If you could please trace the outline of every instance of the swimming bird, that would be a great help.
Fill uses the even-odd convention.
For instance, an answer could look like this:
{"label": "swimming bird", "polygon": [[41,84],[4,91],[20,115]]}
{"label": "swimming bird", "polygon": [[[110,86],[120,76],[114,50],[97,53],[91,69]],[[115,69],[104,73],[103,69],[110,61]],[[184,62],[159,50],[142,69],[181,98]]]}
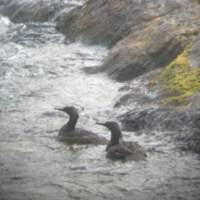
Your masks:
{"label": "swimming bird", "polygon": [[68,114],[69,115],[69,119],[67,123],[61,128],[57,137],[59,141],[65,142],[69,144],[106,144],[107,142],[107,140],[103,137],[99,136],[94,133],[93,132],[82,129],[76,128],[76,124],[78,120],[79,116],[78,112],[76,108],[72,106],[67,106],[63,108],[54,108],[57,110],[62,111]]}
{"label": "swimming bird", "polygon": [[117,123],[113,121],[107,121],[109,122],[101,123],[96,123],[103,126],[104,126],[110,130],[111,132],[111,139],[106,148],[107,154],[107,158],[109,158],[115,160],[125,160],[123,161],[129,160],[133,160],[137,161],[141,160],[145,160],[146,156],[147,156],[143,148],[136,142],[122,141],[122,133],[118,124],[119,123]]}

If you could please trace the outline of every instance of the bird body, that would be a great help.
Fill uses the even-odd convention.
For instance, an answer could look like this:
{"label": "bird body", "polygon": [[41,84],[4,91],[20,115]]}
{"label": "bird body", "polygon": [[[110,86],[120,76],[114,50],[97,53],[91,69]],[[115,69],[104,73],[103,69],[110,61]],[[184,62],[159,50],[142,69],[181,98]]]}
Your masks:
{"label": "bird body", "polygon": [[140,160],[145,160],[146,156],[146,154],[143,149],[138,143],[134,142],[122,142],[118,144],[110,146],[107,150],[107,157],[111,159],[131,160],[139,161]]}
{"label": "bird body", "polygon": [[97,136],[95,133],[85,130],[77,128],[73,129],[75,130],[70,130],[63,132],[63,131],[62,127],[58,135],[58,140],[61,141],[65,142],[69,144],[106,144],[107,142],[107,140],[105,138]]}
{"label": "bird body", "polygon": [[101,137],[94,133],[93,132],[78,128],[75,127],[79,117],[78,112],[75,107],[67,107],[63,108],[57,108],[57,110],[63,111],[69,115],[69,120],[60,130],[57,138],[59,139],[57,140],[70,144],[97,144],[95,145],[102,144],[106,144],[107,142],[107,140],[103,137]]}

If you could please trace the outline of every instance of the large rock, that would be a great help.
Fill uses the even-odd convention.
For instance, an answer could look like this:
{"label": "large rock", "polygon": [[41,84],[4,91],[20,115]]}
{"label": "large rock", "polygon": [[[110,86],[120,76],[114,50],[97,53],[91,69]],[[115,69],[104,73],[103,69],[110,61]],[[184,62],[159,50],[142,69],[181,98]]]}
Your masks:
{"label": "large rock", "polygon": [[130,111],[120,117],[120,119],[125,129],[129,131],[138,131],[146,129],[150,131],[150,130],[165,131],[186,131],[195,129],[200,128],[200,124],[196,122],[200,120],[200,109],[199,112],[191,112],[190,110],[184,111],[186,110],[180,111],[174,107],[171,108],[167,107],[151,107],[143,110],[136,110]]}
{"label": "large rock", "polygon": [[147,133],[152,134],[152,131],[162,133],[163,137],[170,137],[170,141],[174,142],[180,147],[186,150],[191,150],[200,153],[200,112],[193,112],[189,110],[185,111],[180,111],[175,108],[160,108],[157,107],[153,108],[147,108],[143,110],[131,111],[119,117],[122,123],[124,129],[128,131],[144,131]]}
{"label": "large rock", "polygon": [[124,81],[133,79],[133,78],[153,69],[160,68],[169,63],[182,50],[184,46],[190,43],[200,31],[200,5],[197,4],[189,0],[158,0],[154,1],[148,0],[123,0],[89,0],[84,6],[75,9],[69,13],[64,13],[58,20],[57,29],[64,33],[68,39],[74,40],[79,39],[90,44],[102,44],[112,48],[108,56],[104,61],[103,66],[98,70],[105,72],[113,78],[119,81]]}
{"label": "large rock", "polygon": [[184,45],[183,42],[176,38],[172,30],[164,24],[162,24],[159,20],[153,22],[145,28],[137,35],[134,32],[130,34],[124,39],[117,43],[110,51],[108,56],[105,60],[100,70],[105,72],[113,78],[119,81],[123,81],[130,80],[136,77],[154,69],[163,67],[176,57],[176,55],[182,51]]}
{"label": "large rock", "polygon": [[117,109],[119,114],[118,118],[122,123],[123,129],[127,131],[134,131],[140,133],[145,133],[151,136],[155,134],[157,139],[160,138],[169,142],[175,143],[177,147],[180,147],[186,150],[191,150],[200,153],[200,95],[199,93],[191,97],[188,105],[174,106],[160,104],[161,100],[163,100],[163,96],[160,91],[159,87],[153,88],[151,86],[155,84],[154,80],[155,81],[161,70],[153,70],[151,72],[136,78],[133,80],[127,83],[120,89],[121,93],[115,105],[115,109]]}
{"label": "large rock", "polygon": [[[120,41],[112,48],[104,62],[100,70],[105,72],[113,78],[119,81],[123,81],[130,80],[148,71],[166,66],[169,63],[183,50],[186,45],[190,44],[199,32],[200,30],[200,24],[195,19],[196,16],[199,21],[200,17],[200,12],[193,15],[189,13],[191,8],[187,10],[181,7],[175,11],[170,14],[165,16],[161,16],[157,19],[150,22],[143,28],[139,30],[131,32],[127,37]],[[193,53],[194,57],[198,57],[196,48],[193,49],[196,53]],[[189,14],[183,15],[184,12],[188,12]]]}
{"label": "large rock", "polygon": [[[131,32],[136,30],[131,30],[137,27],[141,27],[143,23],[145,23],[154,19],[160,15],[163,15],[180,6],[175,1],[169,0],[165,1],[161,0],[157,0],[156,2],[152,3],[152,1],[142,0],[141,1],[135,0],[132,1],[128,0],[120,1],[122,0],[89,0],[83,7],[75,9],[70,13],[63,14],[63,16],[61,16],[57,26],[61,31],[65,33],[67,37],[71,38],[75,38],[80,37],[87,41],[91,43],[100,44],[104,44],[108,46],[112,46],[118,41],[126,36]],[[61,19],[64,18],[64,20]]]}

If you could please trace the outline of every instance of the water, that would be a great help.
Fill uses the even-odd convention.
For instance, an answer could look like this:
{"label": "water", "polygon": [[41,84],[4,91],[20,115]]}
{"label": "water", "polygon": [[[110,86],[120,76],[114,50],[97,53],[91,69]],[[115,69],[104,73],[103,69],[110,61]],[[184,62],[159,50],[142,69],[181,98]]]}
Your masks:
{"label": "water", "polygon": [[0,17],[0,106],[0,199],[35,199],[40,200],[87,199],[123,199],[138,200],[173,199],[198,200],[200,195],[200,161],[196,154],[177,151],[167,138],[163,137],[162,132],[149,135],[145,132],[139,136],[136,133],[124,132],[125,140],[136,140],[147,148],[148,157],[147,161],[137,163],[133,162],[113,162],[105,158],[105,146],[75,146],[73,150],[61,143],[57,142],[55,138],[59,129],[67,119],[65,115],[53,109],[57,106],[74,105],[80,110],[80,119],[78,126],[88,128],[109,139],[109,134],[106,130],[95,125],[96,122],[115,118],[122,111],[112,109],[120,94],[119,90],[124,84],[112,81],[103,74],[88,75],[83,72],[84,68],[98,66],[109,51],[105,48],[98,46],[86,46],[80,43],[64,44],[64,37],[55,31],[55,26],[54,22],[17,24],[10,22],[8,18]]}

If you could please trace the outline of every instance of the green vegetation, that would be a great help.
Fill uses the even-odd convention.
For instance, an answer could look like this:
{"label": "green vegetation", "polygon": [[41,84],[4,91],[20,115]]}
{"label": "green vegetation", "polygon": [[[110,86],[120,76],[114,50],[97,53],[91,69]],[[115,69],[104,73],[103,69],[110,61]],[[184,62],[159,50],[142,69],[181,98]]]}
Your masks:
{"label": "green vegetation", "polygon": [[165,95],[165,98],[164,103],[179,104],[177,105],[183,104],[187,104],[190,97],[199,91],[200,91],[200,68],[192,68],[188,60],[188,50],[186,49],[176,58],[168,65],[165,68],[160,74],[159,79],[160,84],[161,82],[161,89]]}

